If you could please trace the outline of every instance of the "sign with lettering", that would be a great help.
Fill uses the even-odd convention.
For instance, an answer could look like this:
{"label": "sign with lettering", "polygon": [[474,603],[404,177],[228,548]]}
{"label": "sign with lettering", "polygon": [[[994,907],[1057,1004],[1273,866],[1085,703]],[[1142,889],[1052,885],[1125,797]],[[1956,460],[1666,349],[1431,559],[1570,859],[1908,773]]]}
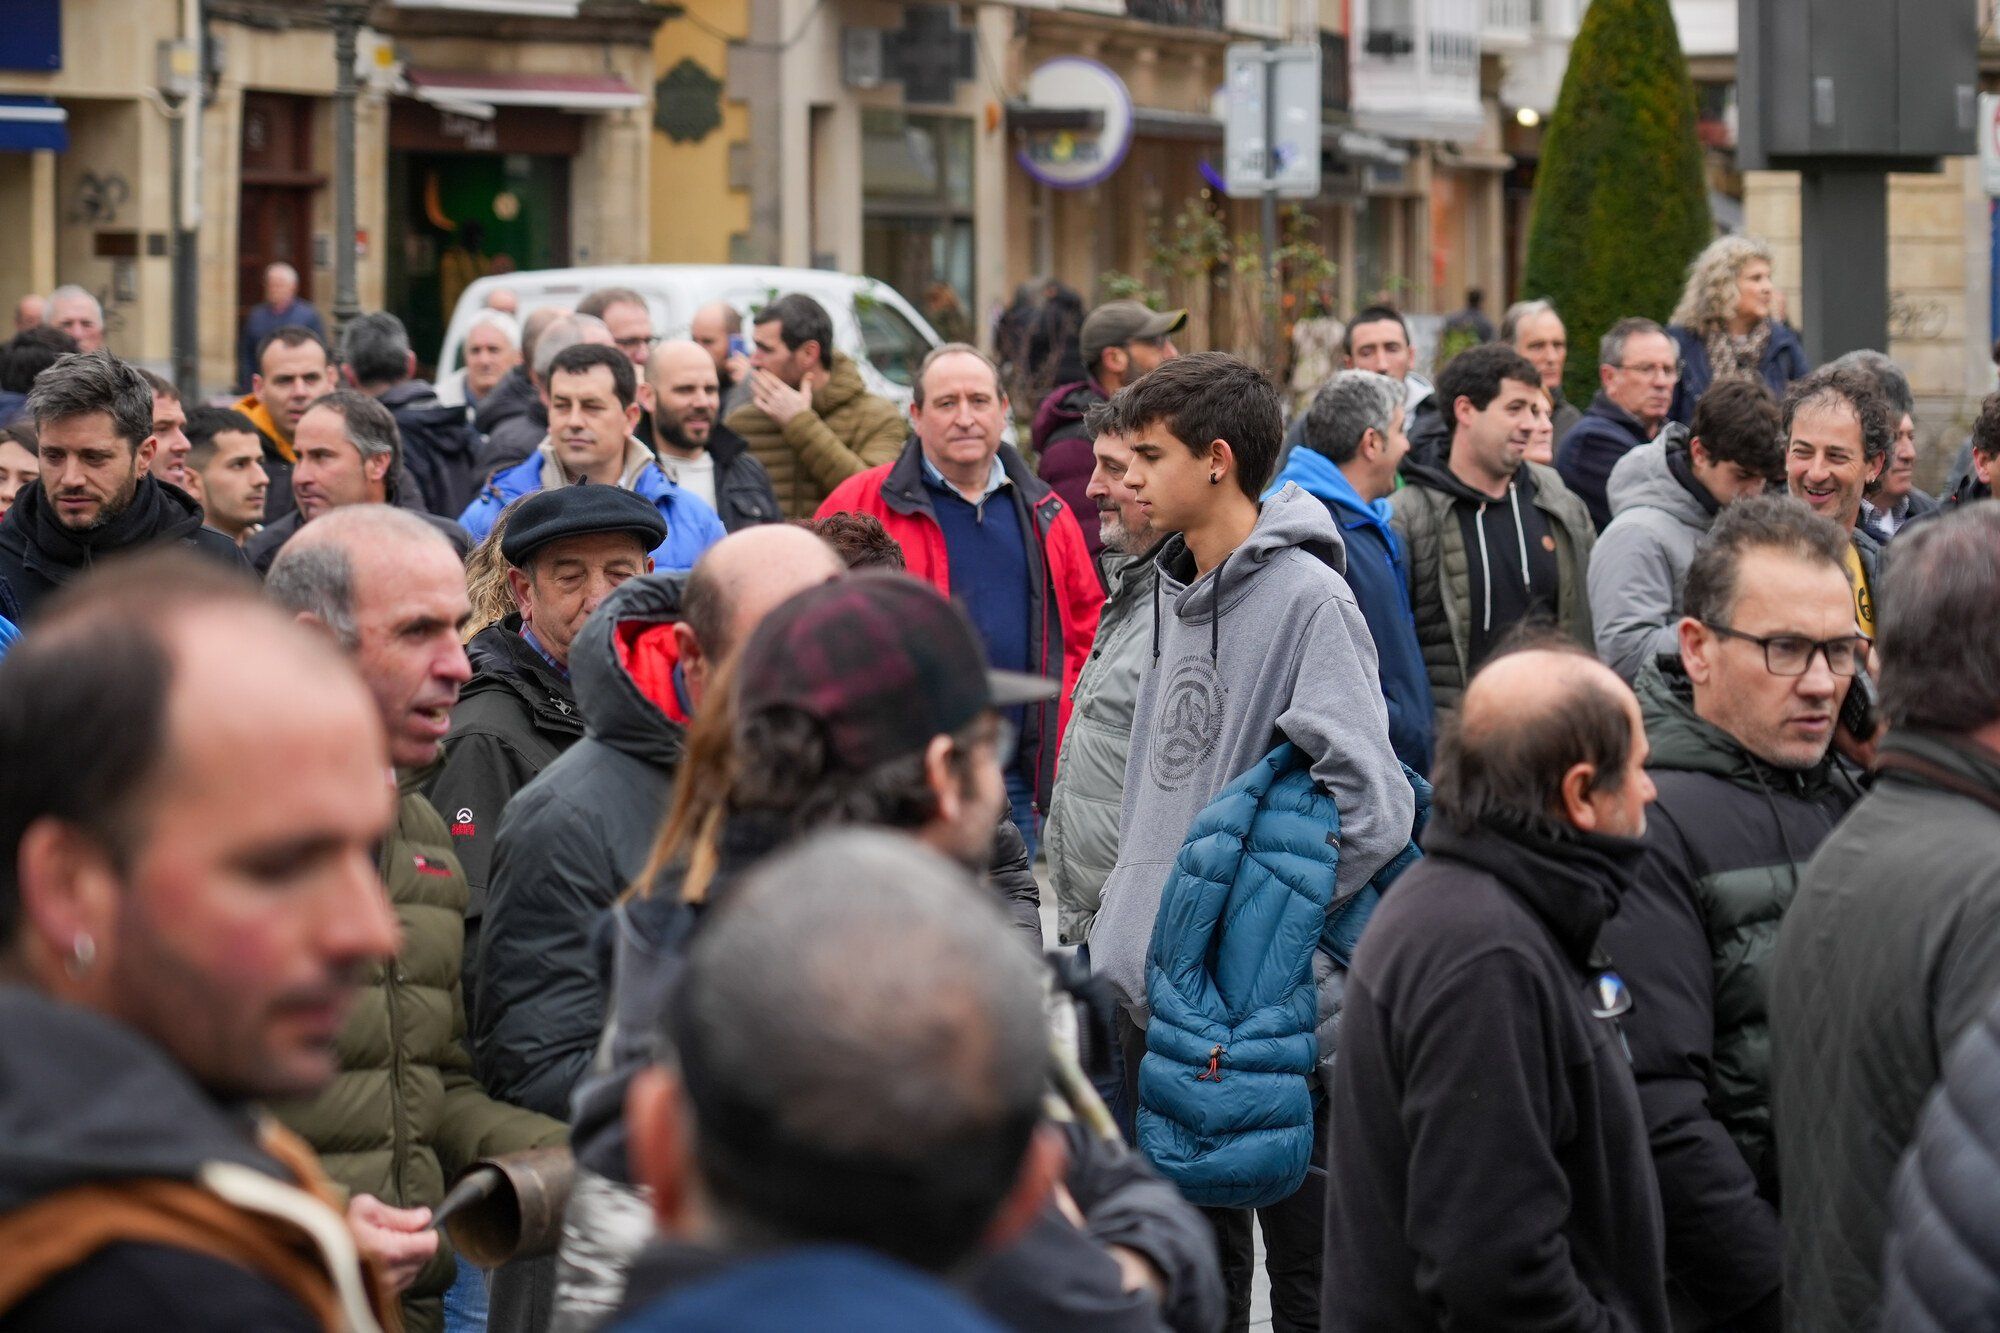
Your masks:
{"label": "sign with lettering", "polygon": [[1055,189],[1080,189],[1094,186],[1111,176],[1123,162],[1133,136],[1133,108],[1129,91],[1116,73],[1101,63],[1088,58],[1064,56],[1048,60],[1032,72],[1026,84],[1026,115],[1019,117],[1021,145],[1016,159],[1031,177]]}

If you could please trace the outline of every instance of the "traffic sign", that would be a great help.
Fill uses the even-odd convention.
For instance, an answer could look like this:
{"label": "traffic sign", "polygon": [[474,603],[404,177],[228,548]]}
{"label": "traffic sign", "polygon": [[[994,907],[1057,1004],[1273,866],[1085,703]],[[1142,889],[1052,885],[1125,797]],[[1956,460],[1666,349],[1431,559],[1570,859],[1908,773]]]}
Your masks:
{"label": "traffic sign", "polygon": [[1224,174],[1227,192],[1233,197],[1252,197],[1269,192],[1284,198],[1315,198],[1321,191],[1321,47],[1318,43],[1283,45],[1247,42],[1230,44],[1226,52]]}

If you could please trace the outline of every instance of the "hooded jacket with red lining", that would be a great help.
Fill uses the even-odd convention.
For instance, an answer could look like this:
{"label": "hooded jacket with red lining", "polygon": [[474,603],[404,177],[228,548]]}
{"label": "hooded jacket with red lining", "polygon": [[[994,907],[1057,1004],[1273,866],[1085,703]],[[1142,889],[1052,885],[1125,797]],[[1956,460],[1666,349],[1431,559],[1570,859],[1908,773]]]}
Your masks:
{"label": "hooded jacket with red lining", "polygon": [[[1046,810],[1053,786],[1057,753],[1068,723],[1074,686],[1093,645],[1104,593],[1077,519],[1062,499],[1031,470],[1013,447],[1002,444],[999,453],[1013,499],[1037,539],[1029,546],[1031,613],[1030,659],[1039,674],[1062,679],[1060,699],[1030,709],[1021,740],[1022,753],[1035,759],[1036,808]],[[908,571],[950,596],[949,560],[943,529],[936,517],[924,482],[921,443],[914,435],[895,462],[865,471],[841,483],[821,506],[816,518],[847,511],[877,518],[902,547]]]}
{"label": "hooded jacket with red lining", "polygon": [[666,810],[684,747],[688,716],[674,678],[679,654],[672,627],[680,620],[685,575],[654,573],[628,580],[591,616],[571,648],[572,683],[586,734],[510,800],[501,819],[477,954],[472,1021],[475,1069],[493,1095],[568,1120],[571,1089],[587,1068],[605,1019],[605,994],[591,941],[598,919],[643,868]]}

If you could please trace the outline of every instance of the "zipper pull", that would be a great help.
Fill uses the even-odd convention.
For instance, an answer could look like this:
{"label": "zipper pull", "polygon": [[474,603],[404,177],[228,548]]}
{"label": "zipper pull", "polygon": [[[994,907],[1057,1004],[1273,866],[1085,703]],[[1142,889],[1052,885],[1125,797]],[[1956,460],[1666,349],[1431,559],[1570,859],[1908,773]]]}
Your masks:
{"label": "zipper pull", "polygon": [[1196,1081],[1211,1081],[1219,1083],[1224,1080],[1219,1068],[1219,1061],[1226,1052],[1224,1047],[1218,1044],[1211,1048],[1207,1070],[1196,1075]]}

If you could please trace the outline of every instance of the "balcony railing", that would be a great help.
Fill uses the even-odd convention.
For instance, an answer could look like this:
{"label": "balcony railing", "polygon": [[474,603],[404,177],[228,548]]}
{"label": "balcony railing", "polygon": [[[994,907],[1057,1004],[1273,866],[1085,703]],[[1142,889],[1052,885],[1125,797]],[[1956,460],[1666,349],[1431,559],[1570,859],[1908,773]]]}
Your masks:
{"label": "balcony railing", "polygon": [[1534,0],[1483,0],[1482,46],[1489,49],[1522,49],[1534,38]]}
{"label": "balcony railing", "polygon": [[1221,30],[1224,25],[1223,0],[1126,0],[1126,13],[1132,18],[1170,26],[1214,30]]}

